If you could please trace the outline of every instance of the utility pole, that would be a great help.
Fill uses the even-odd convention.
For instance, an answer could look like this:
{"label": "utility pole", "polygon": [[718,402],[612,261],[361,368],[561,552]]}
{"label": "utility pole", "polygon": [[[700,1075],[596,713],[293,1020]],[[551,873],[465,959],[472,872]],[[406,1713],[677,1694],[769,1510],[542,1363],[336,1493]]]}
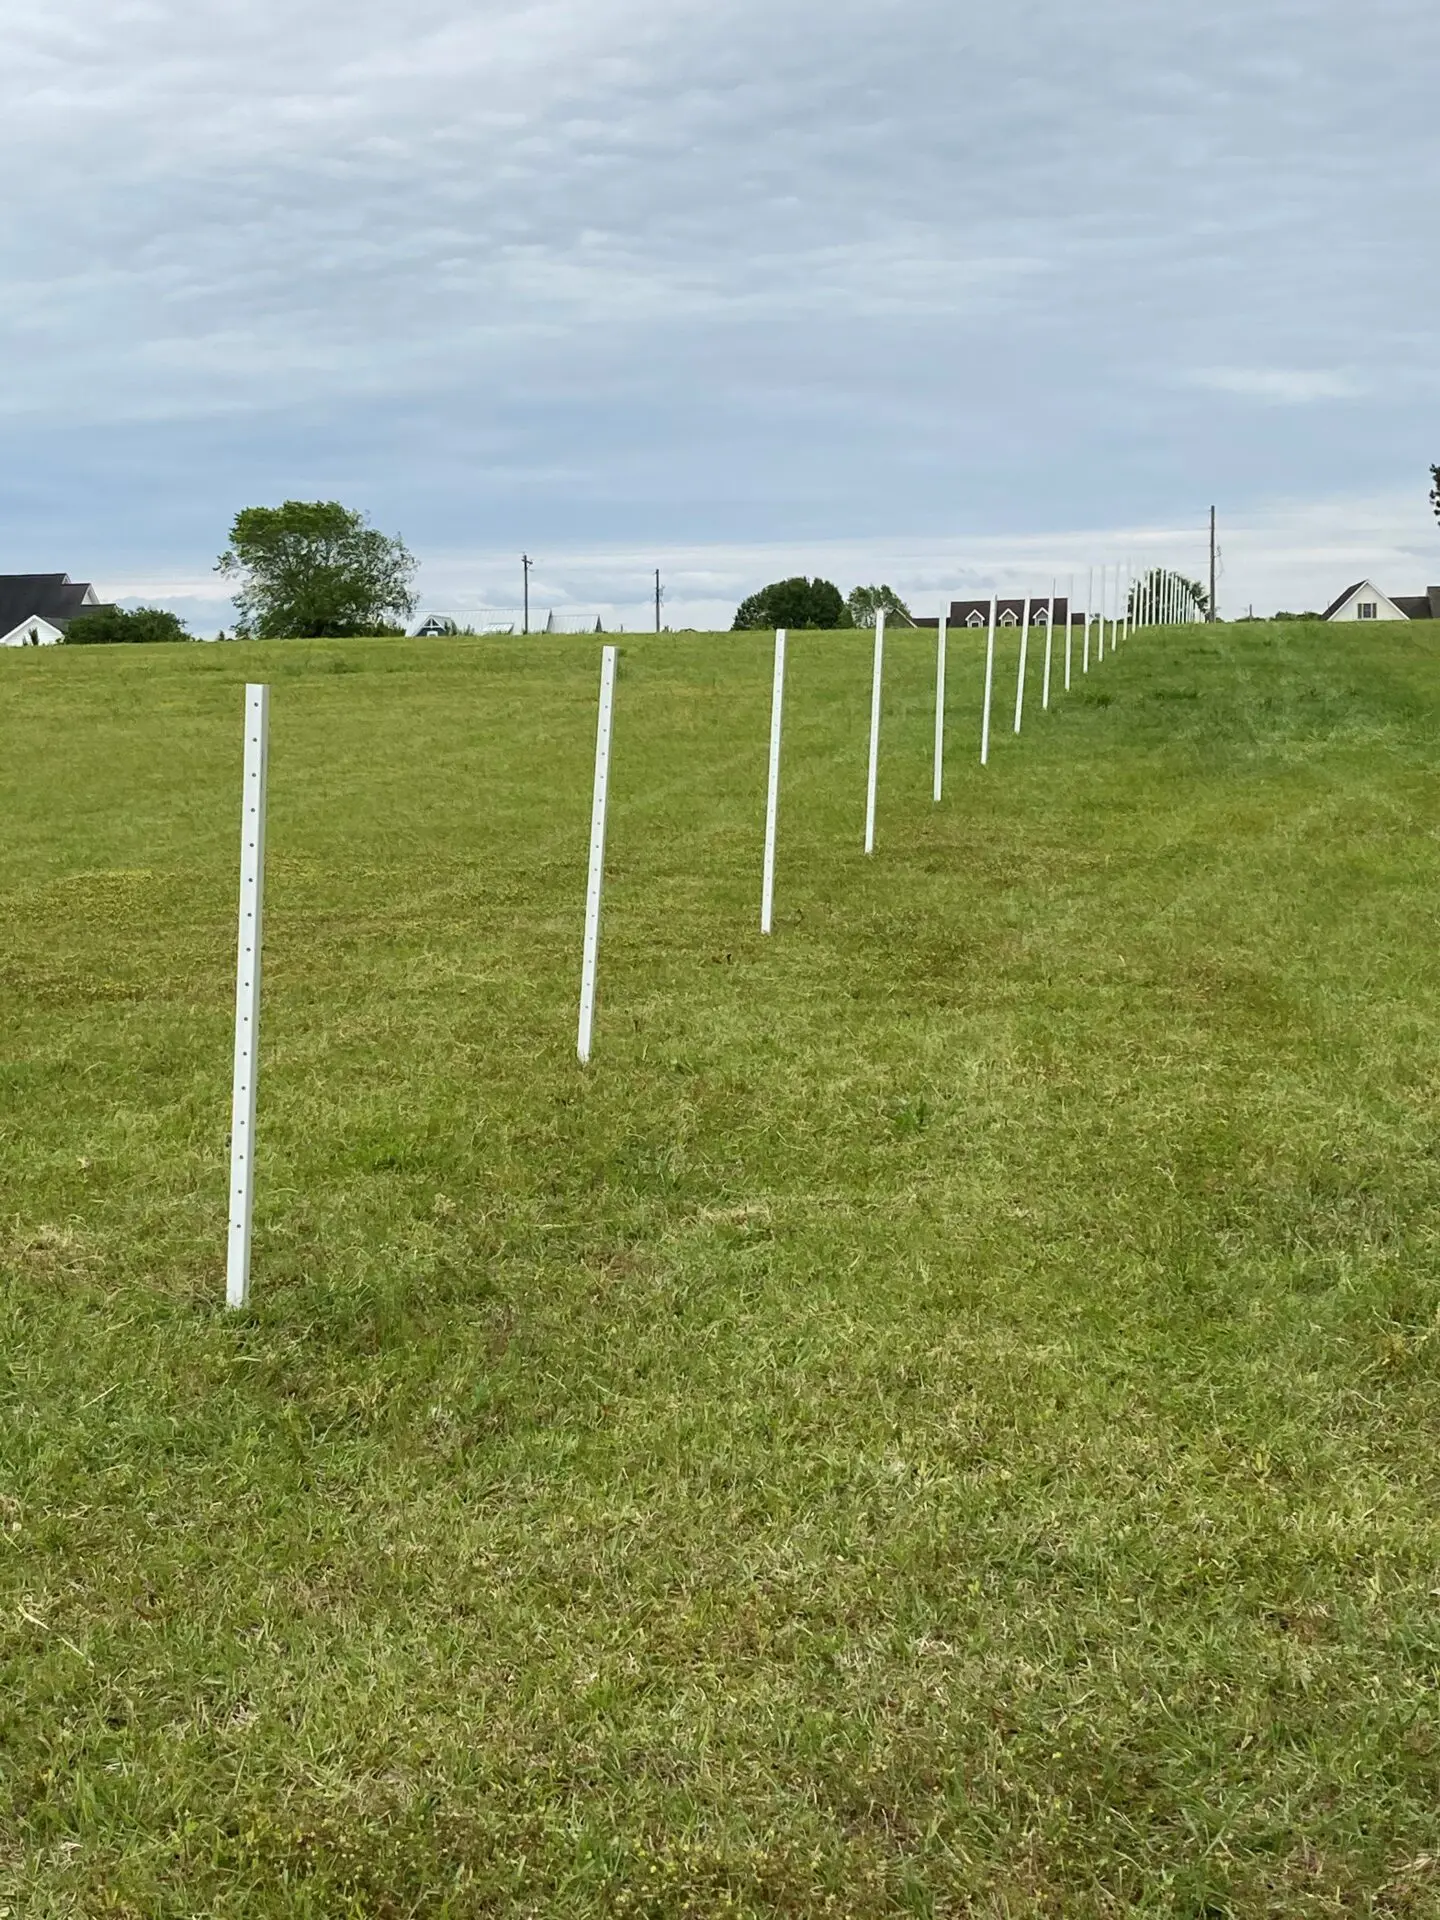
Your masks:
{"label": "utility pole", "polygon": [[529,632],[529,573],[535,562],[527,555],[522,553],[523,583],[524,581],[523,596],[524,611],[523,616],[523,631],[526,636]]}
{"label": "utility pole", "polygon": [[1216,508],[1212,505],[1210,512],[1209,592],[1208,620],[1213,623],[1218,619],[1216,604],[1217,567],[1216,521]]}
{"label": "utility pole", "polygon": [[657,567],[655,571],[655,630],[658,635],[661,631],[661,610],[663,594],[660,571]]}

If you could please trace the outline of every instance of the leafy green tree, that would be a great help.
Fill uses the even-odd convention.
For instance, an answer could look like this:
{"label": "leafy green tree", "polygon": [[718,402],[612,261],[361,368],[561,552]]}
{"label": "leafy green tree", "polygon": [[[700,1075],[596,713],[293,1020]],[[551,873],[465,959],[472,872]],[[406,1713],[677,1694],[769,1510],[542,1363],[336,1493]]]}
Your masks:
{"label": "leafy green tree", "polygon": [[845,603],[837,587],[818,577],[813,580],[800,576],[772,584],[745,599],[737,610],[732,630],[811,629],[834,630],[851,624]]}
{"label": "leafy green tree", "polygon": [[231,529],[229,547],[217,563],[217,572],[240,583],[233,597],[241,616],[239,633],[255,638],[339,636],[394,631],[393,619],[410,617],[416,603],[411,584],[417,564],[399,537],[386,536],[367,525],[364,516],[337,503],[288,501],[278,508],[252,507],[237,514]]}
{"label": "leafy green tree", "polygon": [[848,596],[846,604],[852,624],[859,628],[874,628],[877,623],[877,614],[883,609],[888,619],[894,618],[913,626],[913,619],[904,601],[887,585],[856,586]]}
{"label": "leafy green tree", "polygon": [[104,606],[79,614],[69,621],[64,634],[64,645],[135,643],[182,642],[192,638],[181,619],[172,612],[156,608],[144,607],[128,610],[113,606]]}

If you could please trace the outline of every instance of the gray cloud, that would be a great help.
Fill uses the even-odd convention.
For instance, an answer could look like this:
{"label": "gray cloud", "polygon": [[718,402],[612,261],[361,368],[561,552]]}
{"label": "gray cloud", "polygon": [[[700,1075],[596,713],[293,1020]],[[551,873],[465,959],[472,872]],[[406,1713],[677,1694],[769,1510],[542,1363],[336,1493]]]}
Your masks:
{"label": "gray cloud", "polygon": [[1196,386],[1218,392],[1236,394],[1287,405],[1302,405],[1331,400],[1359,398],[1367,389],[1347,373],[1336,370],[1289,368],[1247,368],[1221,367],[1196,370],[1190,378]]}
{"label": "gray cloud", "polygon": [[579,554],[611,542],[671,549],[706,540],[751,550],[831,539],[1165,523],[1215,495],[1247,513],[1267,500],[1363,496],[1415,481],[1433,457],[1436,127],[1430,105],[1440,20],[1421,0],[1222,0],[1200,16],[1147,0],[1112,0],[1082,13],[1051,0],[995,8],[942,0],[635,3],[333,0],[117,4],[112,0],[1,1],[0,164],[13,189],[0,209],[0,416],[12,563],[194,571],[214,554],[235,506],[288,493],[341,493],[433,555],[536,541]]}

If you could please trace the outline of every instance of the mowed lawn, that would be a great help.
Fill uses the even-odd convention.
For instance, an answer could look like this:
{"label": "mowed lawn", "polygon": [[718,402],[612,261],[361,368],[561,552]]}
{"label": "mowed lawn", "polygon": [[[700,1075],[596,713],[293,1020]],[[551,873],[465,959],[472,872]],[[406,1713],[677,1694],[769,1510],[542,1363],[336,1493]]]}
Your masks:
{"label": "mowed lawn", "polygon": [[[622,649],[596,1058],[573,1055],[599,652],[591,640],[360,641],[9,653],[0,666],[0,1916],[258,1920],[594,1916],[1440,1915],[1440,634],[1242,624],[1140,637],[1041,714],[1012,736],[1014,638],[1003,644],[991,767],[977,766],[979,650],[952,641],[951,778],[941,807],[928,797],[934,636],[891,635],[876,856],[862,855],[869,638],[793,636],[774,939],[758,934],[770,637],[649,637]],[[243,681],[273,686],[260,1168],[253,1308],[222,1308]]]}

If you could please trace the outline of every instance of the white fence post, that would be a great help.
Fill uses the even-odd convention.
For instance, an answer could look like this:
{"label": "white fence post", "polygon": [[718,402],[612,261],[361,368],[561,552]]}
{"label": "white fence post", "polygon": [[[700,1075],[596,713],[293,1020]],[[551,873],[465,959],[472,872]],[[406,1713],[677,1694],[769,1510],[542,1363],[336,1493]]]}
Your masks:
{"label": "white fence post", "polygon": [[1072,573],[1069,580],[1069,588],[1067,598],[1067,625],[1065,639],[1064,674],[1064,687],[1067,692],[1071,690],[1073,635],[1073,615],[1075,608],[1075,577]]}
{"label": "white fence post", "polygon": [[268,755],[269,687],[252,683],[246,687],[235,1034],[232,1103],[230,1203],[227,1260],[227,1307],[242,1308],[249,1301],[253,1219],[262,957],[265,826]]}
{"label": "white fence post", "polygon": [[988,765],[997,615],[997,595],[991,594],[984,686],[981,749],[981,766]]}
{"label": "white fence post", "polygon": [[1097,571],[1097,581],[1095,607],[1095,632],[1092,647],[1092,659],[1097,668],[1104,656],[1104,624],[1106,592],[1106,568],[1102,565]]}
{"label": "white fence post", "polygon": [[772,933],[783,705],[787,633],[784,629],[776,631],[772,691],[772,703],[762,895],[761,931],[766,935]]}
{"label": "white fence post", "polygon": [[1052,589],[1048,607],[1042,688],[1042,710],[1049,711],[1053,652],[1053,630],[1056,606],[1056,582],[1052,578]]}
{"label": "white fence post", "polygon": [[608,788],[617,648],[610,645],[603,647],[586,905],[577,1052],[581,1063],[588,1063],[591,1056],[594,1022],[608,804]]}
{"label": "white fence post", "polygon": [[885,612],[883,608],[877,611],[873,665],[872,700],[865,834],[865,851],[868,856],[874,852],[875,839],[878,769],[885,630]]}
{"label": "white fence post", "polygon": [[939,619],[937,643],[934,748],[933,800],[937,805],[942,799],[944,749],[948,613],[942,608]]}
{"label": "white fence post", "polygon": [[1028,663],[1028,653],[1032,600],[1027,590],[1024,603],[1017,681],[1013,732],[1018,735],[1022,729],[1024,701]]}
{"label": "white fence post", "polygon": [[1116,574],[1117,632],[1117,642],[1128,638],[1129,618],[1129,563],[1118,563]]}
{"label": "white fence post", "polygon": [[1094,567],[1090,566],[1088,579],[1085,611],[1082,672],[1088,674],[1090,667],[1091,640],[1090,635],[1094,596]]}

